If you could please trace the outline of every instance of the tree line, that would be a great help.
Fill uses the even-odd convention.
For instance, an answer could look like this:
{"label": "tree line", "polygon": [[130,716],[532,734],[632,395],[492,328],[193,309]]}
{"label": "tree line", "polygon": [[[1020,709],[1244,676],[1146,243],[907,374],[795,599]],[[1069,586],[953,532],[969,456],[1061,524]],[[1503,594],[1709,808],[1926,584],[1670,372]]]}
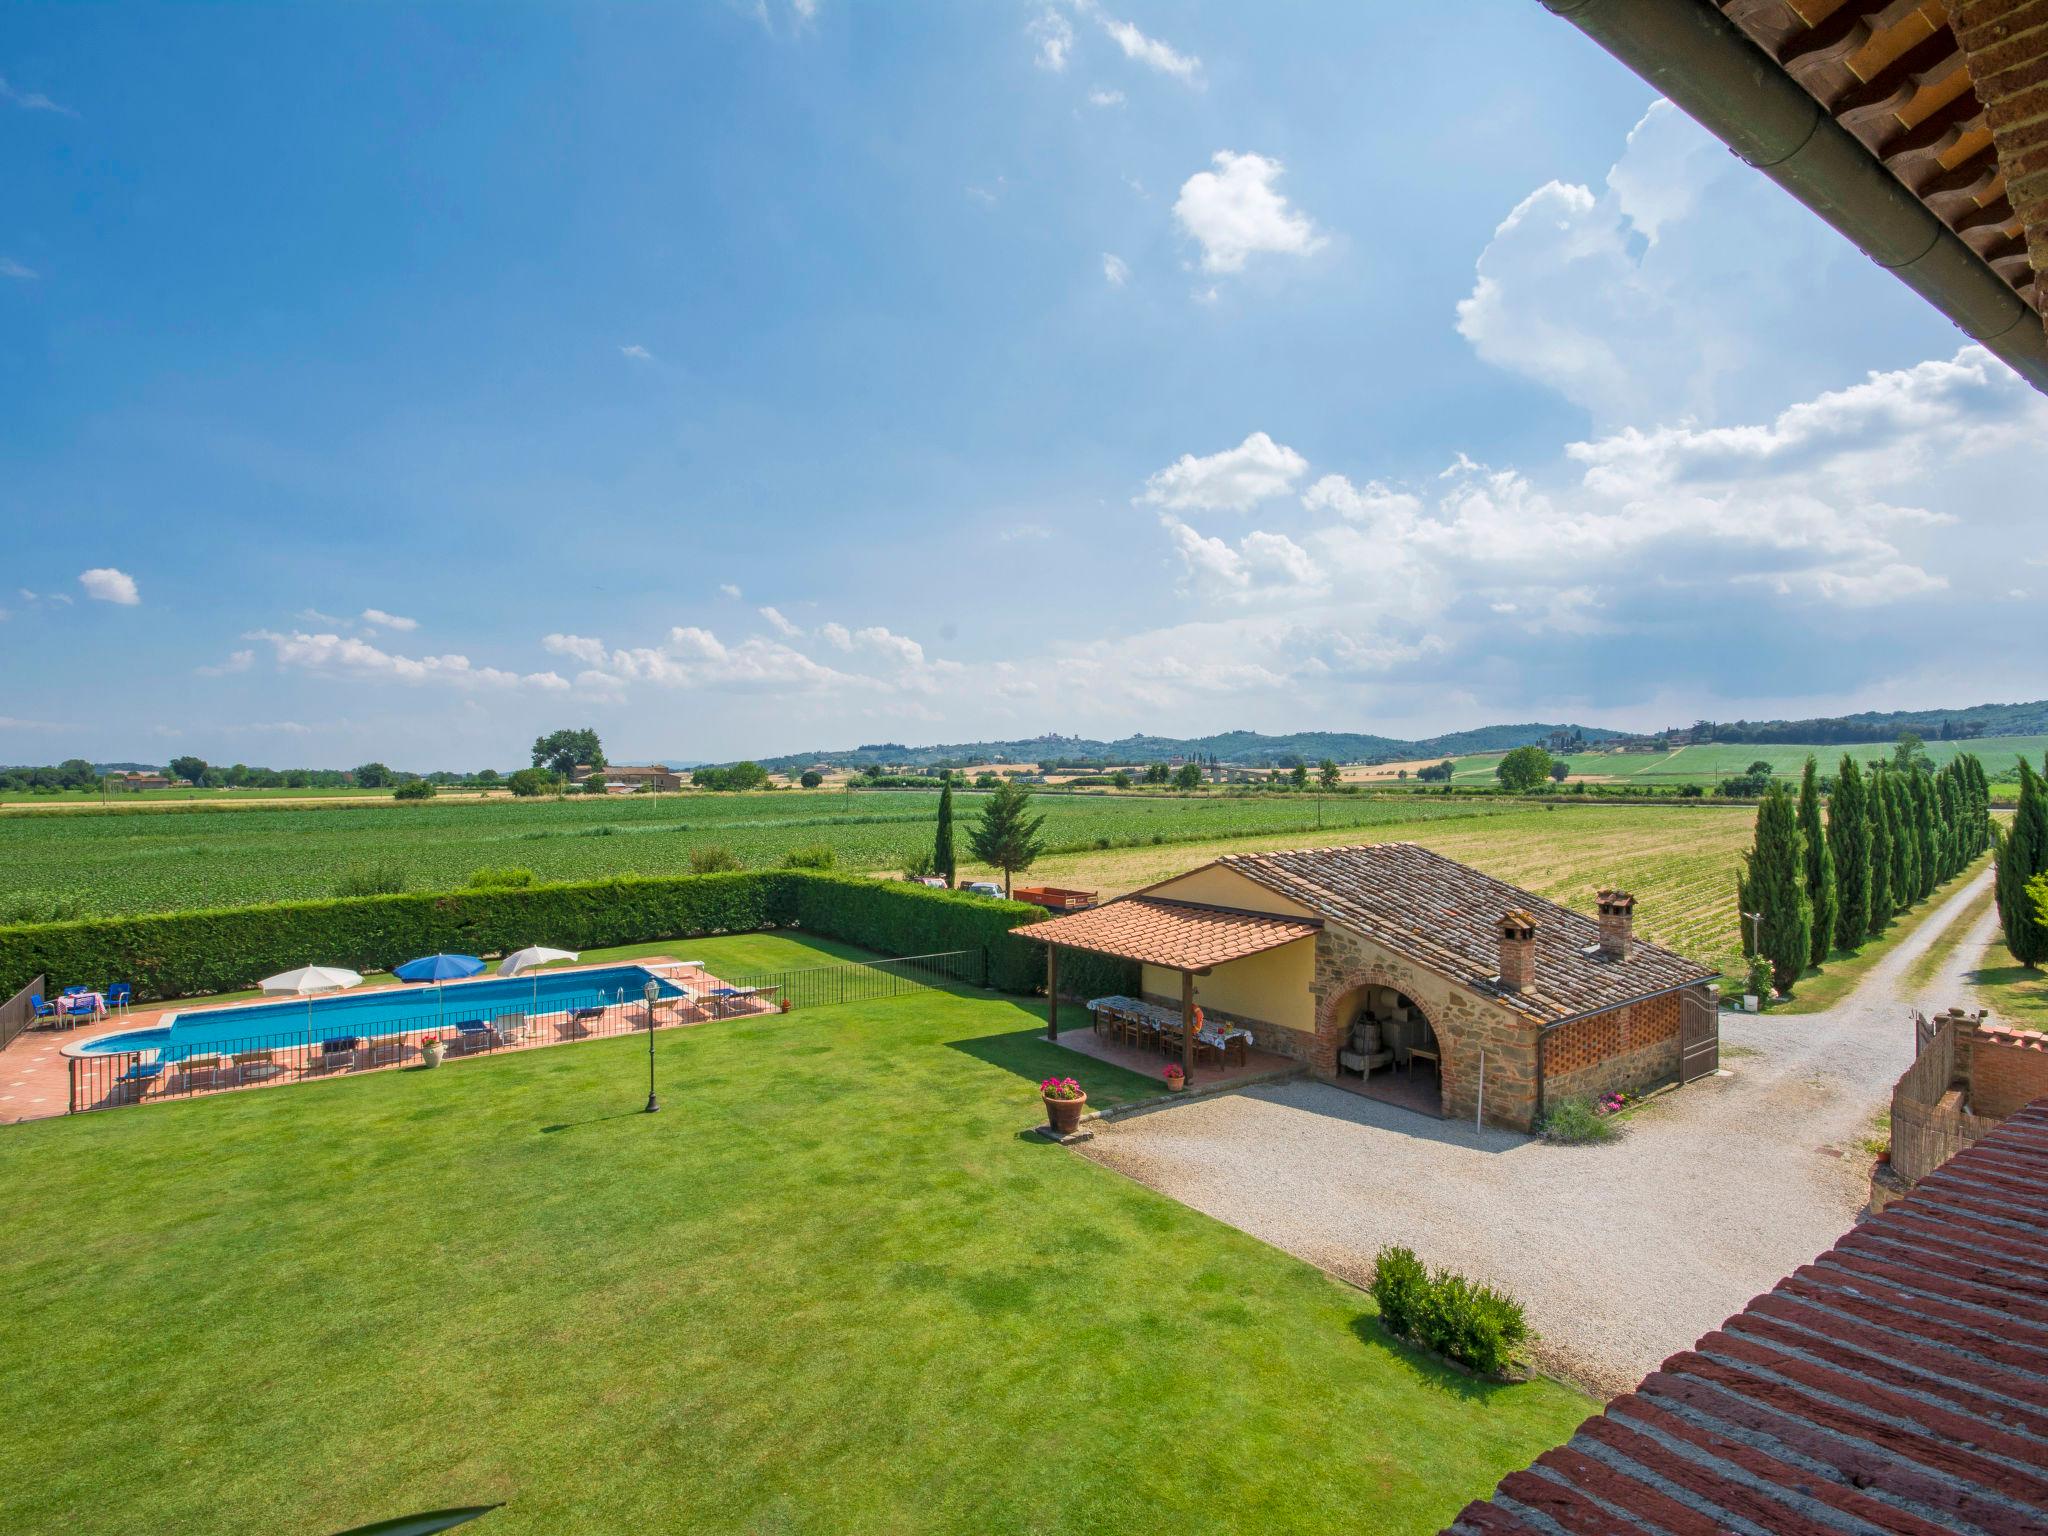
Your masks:
{"label": "tree line", "polygon": [[1736,876],[1743,955],[1767,961],[1777,991],[1789,997],[1800,976],[1836,953],[1851,955],[1884,932],[1896,914],[1916,904],[1983,854],[2000,834],[1990,815],[1990,785],[1978,758],[1962,753],[1936,770],[1919,750],[1918,737],[1902,738],[1891,762],[1865,766],[1845,754],[1827,796],[1814,757],[1808,756],[1796,797],[1780,782],[1769,783],[1758,808],[1755,841]]}

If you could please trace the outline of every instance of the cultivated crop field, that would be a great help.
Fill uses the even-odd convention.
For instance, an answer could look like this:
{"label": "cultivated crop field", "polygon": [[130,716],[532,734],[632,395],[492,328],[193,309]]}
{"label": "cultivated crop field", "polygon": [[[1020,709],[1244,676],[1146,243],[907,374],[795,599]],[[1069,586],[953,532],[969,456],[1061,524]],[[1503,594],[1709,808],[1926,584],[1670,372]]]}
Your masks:
{"label": "cultivated crop field", "polygon": [[[1825,745],[1714,743],[1661,752],[1585,752],[1568,757],[1572,774],[1588,778],[1651,785],[1713,784],[1744,772],[1753,761],[1769,761],[1777,778],[1797,778],[1809,753],[1830,773],[1846,754],[1865,764],[1892,758],[1893,745],[1883,742]],[[2038,766],[2048,747],[2048,735],[1925,742],[1924,751],[1937,767],[1963,751],[1978,755],[1993,783],[2017,781],[2016,759],[2023,754]],[[1455,758],[1454,783],[1492,783],[1501,753]]]}
{"label": "cultivated crop field", "polygon": [[[916,850],[929,848],[938,796],[914,791],[789,793],[265,808],[62,813],[0,816],[0,921],[161,911],[335,895],[359,876],[396,872],[411,891],[454,888],[480,867],[523,866],[544,880],[687,873],[691,849],[719,844],[751,867],[774,867],[791,848],[827,845],[844,871],[894,870]],[[1446,819],[1477,820],[1514,809],[1511,803],[1330,797],[1319,808],[1314,797],[1208,798],[1045,795],[1036,800],[1051,851],[1073,851],[1312,832],[1318,825],[1368,840],[1390,835],[1377,829]],[[957,794],[956,821],[963,829],[985,796]]]}

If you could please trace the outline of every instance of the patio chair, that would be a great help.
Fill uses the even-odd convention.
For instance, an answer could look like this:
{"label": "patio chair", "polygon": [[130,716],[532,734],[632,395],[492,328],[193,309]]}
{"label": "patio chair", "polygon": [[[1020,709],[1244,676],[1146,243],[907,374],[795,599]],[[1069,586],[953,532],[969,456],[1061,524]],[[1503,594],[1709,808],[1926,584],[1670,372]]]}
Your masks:
{"label": "patio chair", "polygon": [[129,1011],[132,999],[132,986],[124,982],[111,985],[106,994],[106,1002],[109,1010]]}
{"label": "patio chair", "polygon": [[276,1061],[274,1050],[265,1048],[238,1052],[231,1057],[233,1080],[238,1084],[262,1081],[280,1074],[285,1069]]}
{"label": "patio chair", "polygon": [[33,1018],[37,1020],[54,1019],[58,1016],[58,1009],[56,1004],[46,1001],[42,994],[31,992],[30,997]]}
{"label": "patio chair", "polygon": [[459,1021],[455,1026],[458,1034],[448,1044],[448,1053],[452,1055],[463,1055],[490,1049],[503,1042],[490,1022],[479,1020]]}
{"label": "patio chair", "polygon": [[80,990],[66,993],[59,999],[58,1014],[60,1018],[68,1020],[97,1018],[101,1011],[99,1002]]}
{"label": "patio chair", "polygon": [[215,1053],[183,1058],[174,1064],[172,1092],[186,1092],[220,1087],[224,1075],[221,1057]]}

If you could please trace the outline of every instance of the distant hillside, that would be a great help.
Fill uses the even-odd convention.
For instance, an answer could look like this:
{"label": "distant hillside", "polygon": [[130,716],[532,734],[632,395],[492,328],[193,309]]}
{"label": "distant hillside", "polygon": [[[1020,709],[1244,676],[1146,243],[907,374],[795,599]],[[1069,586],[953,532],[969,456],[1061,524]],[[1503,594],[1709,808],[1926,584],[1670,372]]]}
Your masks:
{"label": "distant hillside", "polygon": [[1297,761],[1312,764],[1328,757],[1344,763],[1381,762],[1410,758],[1459,756],[1545,742],[1553,732],[1577,733],[1588,744],[1616,737],[1616,731],[1588,726],[1530,723],[1493,725],[1415,741],[1361,733],[1304,732],[1276,736],[1238,730],[1192,739],[1137,734],[1113,741],[1055,735],[1024,739],[916,746],[891,742],[867,744],[848,750],[818,750],[758,760],[772,772],[784,773],[818,765],[847,769],[883,765],[924,768],[1008,762],[1071,765],[1126,765],[1192,757],[1245,767],[1290,766]]}
{"label": "distant hillside", "polygon": [[1835,744],[1893,740],[1903,732],[1914,732],[1929,740],[1958,740],[1987,737],[2048,735],[2048,699],[2029,703],[1985,704],[1968,708],[1858,713],[1840,717],[1791,720],[1716,722],[1700,720],[1691,730],[1692,739],[1702,741],[1813,744]]}

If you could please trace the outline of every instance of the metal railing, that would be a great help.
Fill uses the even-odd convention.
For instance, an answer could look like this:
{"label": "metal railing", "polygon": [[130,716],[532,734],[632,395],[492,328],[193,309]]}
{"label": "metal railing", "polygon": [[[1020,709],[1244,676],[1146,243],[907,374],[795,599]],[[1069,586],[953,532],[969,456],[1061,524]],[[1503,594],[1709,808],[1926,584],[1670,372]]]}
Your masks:
{"label": "metal railing", "polygon": [[689,969],[655,971],[676,992],[649,1004],[635,991],[617,988],[492,1010],[482,1019],[461,1003],[411,1018],[379,1021],[373,1034],[315,1011],[299,1026],[214,1042],[170,1040],[137,1050],[70,1056],[68,1110],[75,1112],[421,1063],[429,1043],[438,1043],[446,1059],[623,1035],[654,1028],[724,1019],[781,1015],[797,1009],[880,1000],[936,985],[985,985],[986,951],[978,949],[904,958],[800,968],[720,978]]}
{"label": "metal railing", "polygon": [[0,1003],[0,1050],[4,1050],[34,1024],[36,1015],[31,1001],[31,996],[42,995],[46,992],[46,978],[40,975],[4,1003]]}

